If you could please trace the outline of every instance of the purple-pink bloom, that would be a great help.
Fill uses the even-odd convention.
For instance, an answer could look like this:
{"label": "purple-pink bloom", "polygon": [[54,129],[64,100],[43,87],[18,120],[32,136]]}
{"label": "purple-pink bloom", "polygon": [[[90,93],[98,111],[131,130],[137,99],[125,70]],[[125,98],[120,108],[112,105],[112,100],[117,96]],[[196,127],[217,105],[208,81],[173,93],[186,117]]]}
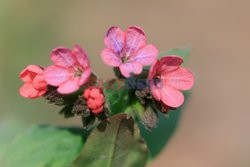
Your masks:
{"label": "purple-pink bloom", "polygon": [[155,46],[150,44],[146,44],[146,37],[144,32],[141,28],[136,26],[132,26],[128,27],[124,33],[119,27],[112,26],[108,31],[104,39],[104,44],[105,42],[106,47],[101,53],[102,60],[108,65],[114,67],[119,67],[122,75],[126,77],[130,77],[130,73],[139,74],[143,71],[143,66],[147,66],[153,63],[158,55],[158,51]]}
{"label": "purple-pink bloom", "polygon": [[71,51],[70,49],[63,47],[59,47],[52,50],[50,58],[54,65],[49,66],[45,68],[44,73],[44,78],[48,84],[54,86],[58,87],[57,91],[62,94],[67,94],[72,93],[78,90],[81,86],[87,82],[91,74],[91,70],[89,60],[87,55],[80,46],[76,45],[75,45]]}
{"label": "purple-pink bloom", "polygon": [[162,102],[165,106],[176,108],[182,105],[184,101],[184,96],[182,92],[179,90],[187,90],[191,89],[194,83],[194,77],[191,71],[190,72],[187,68],[181,67],[182,62],[183,64],[183,60],[182,58],[178,56],[173,55],[171,56],[166,56],[161,58],[161,59],[154,62],[150,69],[148,79],[150,80],[157,79],[161,79],[163,83],[163,88],[161,89],[157,89],[153,87],[155,86],[151,86],[151,92],[155,100]]}

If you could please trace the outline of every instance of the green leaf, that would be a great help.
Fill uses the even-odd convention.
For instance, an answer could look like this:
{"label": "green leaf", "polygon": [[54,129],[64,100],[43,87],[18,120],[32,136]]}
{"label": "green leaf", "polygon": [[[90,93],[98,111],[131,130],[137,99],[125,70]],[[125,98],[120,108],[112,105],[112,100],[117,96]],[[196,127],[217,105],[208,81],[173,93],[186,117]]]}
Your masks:
{"label": "green leaf", "polygon": [[[128,107],[125,112],[130,115],[136,118],[139,118],[137,122],[140,128],[141,134],[145,141],[146,141],[148,148],[150,152],[150,158],[155,158],[162,150],[167,144],[171,138],[175,131],[177,126],[178,126],[179,120],[184,106],[179,108],[175,110],[170,110],[167,117],[166,115],[165,115],[159,111],[158,114],[155,113],[147,107],[146,108],[141,105],[139,101],[133,100],[132,99],[133,102]],[[184,92],[185,98],[185,104],[186,102],[187,104],[189,92]],[[155,124],[156,122],[156,127],[152,128]]]}
{"label": "green leaf", "polygon": [[151,130],[151,129],[156,127],[158,122],[158,115],[157,111],[153,111],[155,110],[150,106],[151,102],[149,101],[147,101],[145,105],[144,103],[142,104],[137,98],[133,97],[132,96],[130,101],[131,101],[130,105],[126,108],[125,113],[134,118],[138,121],[142,123],[145,127],[147,130]]}
{"label": "green leaf", "polygon": [[131,102],[129,106],[128,105],[125,111],[125,113],[129,115],[129,116],[136,117],[138,115],[142,115],[145,109],[144,108],[141,104],[135,97],[131,97],[132,101],[131,99]]}
{"label": "green leaf", "polygon": [[47,126],[36,126],[30,129],[25,133],[14,140],[5,150],[5,151],[0,158],[0,162],[1,166],[8,167],[47,167],[45,166],[54,167],[60,167],[69,166],[78,155],[82,148],[85,138],[87,134],[83,130],[75,128],[63,128]]}
{"label": "green leaf", "polygon": [[171,55],[175,55],[179,56],[183,58],[184,62],[188,60],[188,59],[191,54],[190,51],[191,53],[191,48],[174,48],[176,49],[172,49],[166,52],[160,53],[158,56],[158,58],[160,58],[164,56]]}
{"label": "green leaf", "polygon": [[0,158],[10,144],[15,138],[21,134],[27,129],[27,125],[19,124],[21,123],[16,121],[18,120],[12,121],[14,120],[4,120],[0,122]]}
{"label": "green leaf", "polygon": [[122,88],[114,86],[114,88],[112,89],[104,89],[104,93],[108,104],[108,106],[111,112],[111,116],[112,115],[119,113],[124,112],[124,110],[128,107],[129,103],[129,90],[124,87]]}
{"label": "green leaf", "polygon": [[142,139],[141,140],[139,129],[130,116],[130,118],[125,114],[118,114],[100,124],[97,128],[94,129],[88,138],[86,143],[79,157],[77,158],[72,167],[81,167],[83,166],[90,167],[144,167],[147,160],[148,151],[146,145]]}
{"label": "green leaf", "polygon": [[[157,156],[167,144],[170,139],[175,131],[175,130],[178,125],[179,121],[183,108],[184,107],[181,107],[175,110],[171,110],[170,109],[169,114],[167,117],[163,114],[161,112],[157,112],[159,113],[159,120],[156,126],[156,128],[151,129],[151,131],[146,130],[143,125],[139,125],[141,132],[142,137],[143,137],[147,144],[150,151],[150,155],[152,159],[153,158]],[[186,92],[184,93],[185,97],[185,102],[187,102],[188,98],[187,99],[188,93]]]}

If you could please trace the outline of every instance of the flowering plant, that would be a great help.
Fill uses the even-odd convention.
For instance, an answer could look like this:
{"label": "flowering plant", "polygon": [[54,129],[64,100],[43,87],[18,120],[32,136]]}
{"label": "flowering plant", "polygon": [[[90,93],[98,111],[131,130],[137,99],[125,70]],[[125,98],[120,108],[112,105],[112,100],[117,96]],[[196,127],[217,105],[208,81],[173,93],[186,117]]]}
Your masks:
{"label": "flowering plant", "polygon": [[[188,49],[174,49],[164,54],[159,55],[157,47],[151,44],[147,44],[145,32],[139,26],[130,26],[124,31],[119,28],[113,26],[107,32],[104,38],[104,43],[106,48],[101,51],[100,56],[105,64],[114,68],[117,78],[105,82],[93,73],[87,53],[81,47],[76,45],[71,49],[63,47],[58,47],[52,50],[50,58],[54,65],[43,67],[36,65],[29,65],[20,73],[20,77],[24,84],[20,89],[20,95],[26,98],[34,99],[40,97],[44,97],[48,102],[62,107],[60,114],[63,114],[66,118],[77,116],[81,118],[83,126],[83,130],[79,133],[83,140],[77,147],[80,148],[70,155],[72,157],[60,163],[54,161],[49,165],[53,166],[57,163],[61,166],[96,166],[100,167],[105,166],[145,166],[147,160],[155,156],[166,143],[175,127],[177,118],[180,110],[178,109],[184,102],[184,96],[182,92],[191,89],[194,83],[194,75],[186,68],[181,66],[184,60],[189,53]],[[166,125],[164,133],[160,132],[159,128],[171,119],[175,119],[175,123],[170,126]],[[156,140],[161,144],[160,148],[154,147]],[[163,118],[168,115],[168,120]],[[6,160],[5,164],[11,163]],[[151,138],[156,139],[152,142]]]}

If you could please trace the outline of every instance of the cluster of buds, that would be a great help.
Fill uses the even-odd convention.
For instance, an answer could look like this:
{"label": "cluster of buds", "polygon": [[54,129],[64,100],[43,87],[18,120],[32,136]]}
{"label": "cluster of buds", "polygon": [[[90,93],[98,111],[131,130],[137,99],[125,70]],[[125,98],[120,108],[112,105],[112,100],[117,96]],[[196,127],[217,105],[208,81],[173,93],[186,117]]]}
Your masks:
{"label": "cluster of buds", "polygon": [[101,89],[96,87],[92,87],[85,89],[83,96],[86,101],[88,108],[91,109],[91,110],[94,114],[98,114],[103,111],[103,109],[104,105],[103,107],[105,101],[104,96]]}
{"label": "cluster of buds", "polygon": [[[104,44],[107,46],[101,51],[100,56],[105,64],[114,68],[118,74],[118,78],[127,78],[147,75],[146,79],[150,81],[152,86],[142,89],[138,89],[134,91],[134,95],[138,98],[142,105],[147,105],[147,103],[154,103],[159,110],[166,113],[171,108],[176,108],[182,105],[184,101],[184,96],[181,91],[190,89],[194,83],[194,76],[189,70],[181,66],[183,59],[175,55],[164,56],[157,60],[158,50],[153,44],[147,44],[145,32],[139,26],[130,26],[124,31],[118,27],[112,26],[107,32],[104,38]],[[33,99],[43,96],[51,103],[65,106],[62,111],[66,115],[84,115],[84,117],[101,115],[105,110],[105,104],[106,100],[102,88],[96,85],[89,86],[90,78],[92,74],[89,59],[86,52],[79,46],[75,45],[72,50],[64,47],[58,47],[52,50],[50,57],[53,64],[43,68],[36,65],[29,65],[20,73],[20,77],[24,84],[20,89],[20,93],[23,97]],[[143,66],[151,66],[149,70],[145,70]],[[162,82],[154,82],[159,79]]]}

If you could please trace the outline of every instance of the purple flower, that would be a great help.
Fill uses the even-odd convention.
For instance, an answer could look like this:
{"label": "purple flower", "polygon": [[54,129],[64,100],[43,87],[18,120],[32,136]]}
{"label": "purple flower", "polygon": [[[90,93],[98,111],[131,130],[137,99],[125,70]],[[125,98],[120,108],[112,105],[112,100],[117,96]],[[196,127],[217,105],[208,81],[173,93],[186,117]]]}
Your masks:
{"label": "purple flower", "polygon": [[104,39],[104,41],[106,48],[102,50],[101,56],[103,61],[108,65],[114,67],[119,67],[121,74],[125,77],[130,77],[130,73],[139,74],[143,71],[143,66],[147,66],[151,64],[155,61],[158,54],[158,50],[155,46],[150,44],[146,44],[146,37],[144,32],[141,28],[136,26],[132,26],[128,27],[126,31],[122,31],[119,27],[112,26],[108,31]]}
{"label": "purple flower", "polygon": [[64,47],[60,47],[56,48],[51,52],[51,57],[50,55],[51,60],[54,64],[45,68],[44,73],[44,78],[46,82],[50,85],[58,87],[57,91],[62,94],[68,94],[72,93],[76,91],[83,85],[87,82],[91,74],[91,69],[88,57],[87,55],[81,47],[77,45],[75,45],[72,50],[69,49]]}

